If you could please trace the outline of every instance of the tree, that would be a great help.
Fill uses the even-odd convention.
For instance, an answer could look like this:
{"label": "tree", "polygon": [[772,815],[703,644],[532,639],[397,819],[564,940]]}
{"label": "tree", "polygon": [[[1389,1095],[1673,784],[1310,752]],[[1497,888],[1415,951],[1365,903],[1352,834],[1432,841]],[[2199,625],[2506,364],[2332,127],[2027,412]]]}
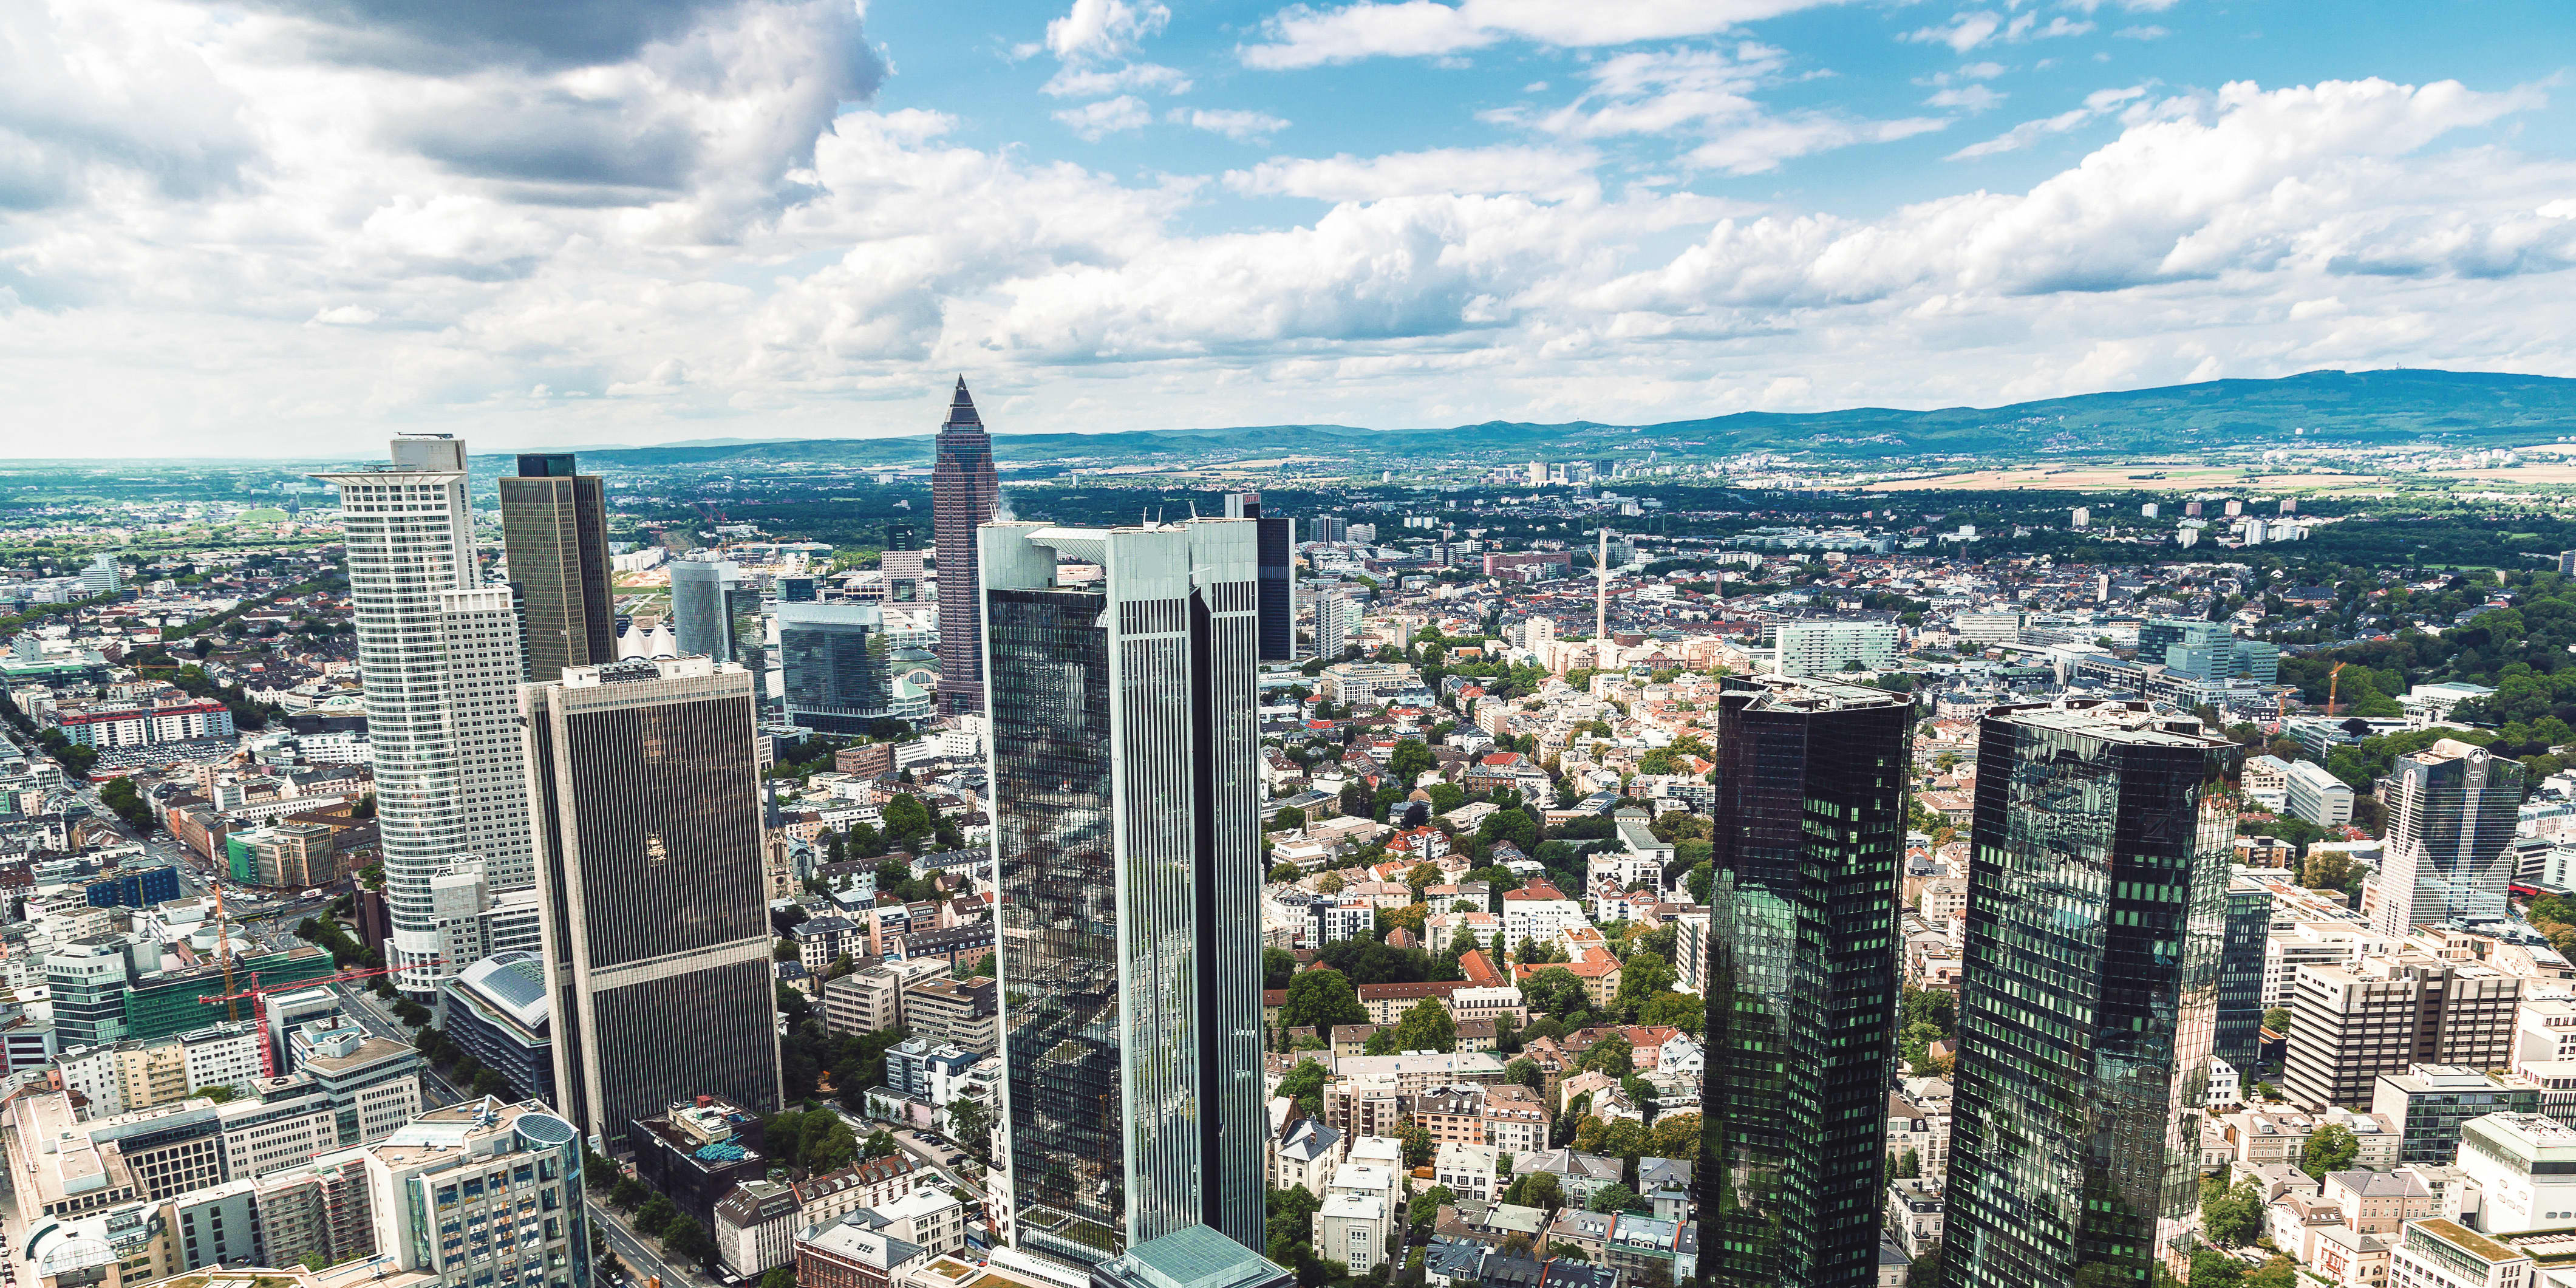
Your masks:
{"label": "tree", "polygon": [[1526,1057],[1518,1057],[1506,1064],[1503,1074],[1505,1081],[1523,1086],[1533,1090],[1541,1089],[1544,1077],[1543,1071],[1534,1061]]}
{"label": "tree", "polygon": [[2251,1180],[2241,1182],[2202,1204],[2202,1226],[2204,1234],[2213,1242],[2223,1247],[2240,1247],[2252,1242],[2265,1231],[2265,1206],[2261,1191]]}
{"label": "tree", "polygon": [[1300,1061],[1281,1081],[1275,1095],[1294,1100],[1309,1117],[1321,1115],[1321,1090],[1327,1078],[1327,1070],[1313,1059]]}
{"label": "tree", "polygon": [[633,1212],[653,1197],[652,1192],[639,1181],[632,1176],[619,1176],[614,1183],[609,1196],[609,1203],[622,1212]]}
{"label": "tree", "polygon": [[1916,1149],[1909,1146],[1902,1153],[1897,1161],[1893,1175],[1899,1179],[1919,1178],[1921,1174],[1920,1156]]}
{"label": "tree", "polygon": [[1625,1078],[1634,1072],[1633,1048],[1625,1038],[1613,1035],[1599,1041],[1579,1058],[1577,1065],[1579,1070],[1604,1072],[1615,1078]]}
{"label": "tree", "polygon": [[1433,1158],[1435,1146],[1427,1130],[1408,1117],[1402,1121],[1396,1137],[1402,1144],[1404,1161],[1408,1167],[1416,1167],[1429,1163]]}
{"label": "tree", "polygon": [[667,1196],[655,1193],[636,1212],[631,1223],[638,1232],[651,1236],[660,1236],[681,1213]]}
{"label": "tree", "polygon": [[1277,948],[1266,948],[1262,951],[1263,985],[1265,989],[1286,989],[1296,973],[1298,963],[1294,954],[1288,950]]}
{"label": "tree", "polygon": [[2291,1012],[2285,1007],[2274,1007],[2265,1011],[2261,1019],[2262,1026],[2276,1033],[2287,1035],[2291,1022]]}
{"label": "tree", "polygon": [[1367,1009],[1358,999],[1350,979],[1339,971],[1327,968],[1300,972],[1288,984],[1281,1010],[1281,1024],[1289,1028],[1313,1026],[1321,1030],[1335,1025],[1367,1023],[1370,1017]]}
{"label": "tree", "polygon": [[1438,760],[1426,745],[1416,739],[1405,739],[1397,743],[1390,758],[1390,769],[1396,779],[1408,788],[1414,785],[1420,774],[1438,769]]}
{"label": "tree", "polygon": [[1455,1050],[1457,1043],[1456,1025],[1446,1006],[1437,999],[1426,999],[1402,1014],[1393,1032],[1394,1047],[1399,1051],[1427,1051],[1450,1052]]}
{"label": "tree", "polygon": [[2187,1282],[2193,1288],[2235,1288],[2243,1283],[2247,1273],[2246,1264],[2229,1254],[2205,1247],[2193,1250],[2190,1262],[2190,1274]]}
{"label": "tree", "polygon": [[1337,872],[1326,872],[1316,880],[1316,888],[1319,893],[1330,895],[1340,893],[1345,885],[1343,878]]}
{"label": "tree", "polygon": [[1595,1191],[1588,1205],[1589,1210],[1602,1213],[1615,1213],[1628,1211],[1638,1207],[1640,1199],[1636,1191],[1622,1183],[1612,1183]]}
{"label": "tree", "polygon": [[2358,1152],[2358,1140],[2349,1129],[2339,1124],[2328,1124],[2312,1134],[2304,1145],[2300,1169],[2313,1178],[2322,1180],[2328,1173],[2349,1170]]}
{"label": "tree", "polygon": [[1634,1019],[1646,1003],[1657,996],[1671,991],[1678,978],[1677,973],[1665,959],[1652,952],[1631,952],[1622,967],[1620,986],[1613,999],[1612,1009],[1620,1015]]}
{"label": "tree", "polygon": [[960,1094],[951,1100],[948,1107],[949,1136],[980,1157],[987,1151],[991,1123],[991,1114],[981,1103]]}
{"label": "tree", "polygon": [[1535,1012],[1544,1012],[1562,1015],[1585,1009],[1591,997],[1582,980],[1561,967],[1538,970],[1523,983],[1522,988],[1525,1003]]}
{"label": "tree", "polygon": [[1638,1009],[1636,1022],[1648,1027],[1665,1026],[1676,1028],[1695,1037],[1701,1032],[1705,1019],[1706,1004],[1703,999],[1676,992],[1664,992],[1650,999]]}
{"label": "tree", "polygon": [[1447,1187],[1435,1184],[1412,1198],[1408,1212],[1408,1221],[1415,1226],[1427,1226],[1436,1220],[1438,1209],[1442,1206],[1455,1204],[1456,1195]]}
{"label": "tree", "polygon": [[1544,1210],[1563,1206],[1564,1200],[1561,1183],[1555,1174],[1541,1171],[1532,1173],[1515,1184],[1522,1187],[1524,1205]]}
{"label": "tree", "polygon": [[704,1264],[711,1261],[715,1252],[715,1245],[703,1224],[693,1216],[682,1214],[675,1217],[666,1227],[661,1237],[665,1251],[675,1257]]}
{"label": "tree", "polygon": [[1926,1247],[1907,1269],[1906,1288],[1938,1288],[1943,1283],[1942,1266],[1942,1247],[1938,1242]]}
{"label": "tree", "polygon": [[797,1288],[797,1282],[792,1264],[773,1268],[764,1274],[759,1282],[759,1288]]}
{"label": "tree", "polygon": [[899,1146],[889,1131],[881,1129],[868,1136],[862,1148],[864,1158],[870,1160],[893,1156],[899,1152]]}

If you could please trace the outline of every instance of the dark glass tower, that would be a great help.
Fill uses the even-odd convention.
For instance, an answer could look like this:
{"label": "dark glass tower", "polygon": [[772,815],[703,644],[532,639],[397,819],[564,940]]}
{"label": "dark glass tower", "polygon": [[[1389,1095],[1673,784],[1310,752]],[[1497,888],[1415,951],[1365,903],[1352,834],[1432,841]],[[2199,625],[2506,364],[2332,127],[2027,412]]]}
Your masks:
{"label": "dark glass tower", "polygon": [[704,1093],[763,1114],[777,1111],[781,1095],[751,676],[737,667],[694,657],[577,668],[555,683],[526,686],[521,692],[530,795],[540,842],[540,895],[559,1109],[585,1132],[607,1143],[622,1139],[632,1122]]}
{"label": "dark glass tower", "polygon": [[[1265,1211],[1258,901],[1260,892],[1255,533],[1251,523],[1208,520],[1140,528],[1080,529],[997,522],[980,531],[990,700],[991,800],[998,877],[1009,1184],[991,1186],[1008,1239],[1023,1250],[1090,1265],[1202,1223],[1248,1249],[1263,1247]],[[1101,565],[1102,578],[1061,587],[1054,582],[1059,555]]]}
{"label": "dark glass tower", "polygon": [[2265,957],[2272,916],[2272,895],[2260,882],[2241,878],[2232,880],[2227,891],[2225,935],[2218,986],[2213,1053],[2241,1073],[2249,1086],[2258,1076]]}
{"label": "dark glass tower", "polygon": [[998,492],[989,439],[963,380],[959,376],[948,418],[938,432],[932,485],[934,537],[939,576],[940,673],[936,707],[942,713],[978,713],[984,706],[983,637],[979,619],[977,528],[993,519]]}
{"label": "dark glass tower", "polygon": [[1899,989],[1898,883],[1902,863],[1910,700],[1883,690],[1827,680],[1765,675],[1729,678],[1719,696],[1718,787],[1715,806],[1701,1196],[1701,1272],[1718,1285],[1874,1286],[1885,1178],[1885,1126]]}
{"label": "dark glass tower", "polygon": [[1264,515],[1258,492],[1226,493],[1225,518],[1253,520],[1258,524],[1257,548],[1260,661],[1283,662],[1295,659],[1293,552],[1295,543],[1292,518]]}
{"label": "dark glass tower", "polygon": [[2226,784],[2237,746],[2204,733],[2199,721],[2139,702],[2109,701],[1994,708],[1981,722],[1944,1248],[1951,1288],[2054,1288],[2146,1284],[2196,1209],[2201,1115],[2214,1026],[2236,811]]}
{"label": "dark glass tower", "polygon": [[785,712],[791,722],[822,733],[865,733],[872,722],[892,714],[888,656],[889,646],[881,610],[874,605],[793,603],[779,605],[779,645]]}
{"label": "dark glass tower", "polygon": [[521,620],[526,678],[539,682],[557,680],[564,669],[615,660],[616,651],[602,480],[576,473],[572,454],[520,454],[515,475],[498,479],[504,545]]}

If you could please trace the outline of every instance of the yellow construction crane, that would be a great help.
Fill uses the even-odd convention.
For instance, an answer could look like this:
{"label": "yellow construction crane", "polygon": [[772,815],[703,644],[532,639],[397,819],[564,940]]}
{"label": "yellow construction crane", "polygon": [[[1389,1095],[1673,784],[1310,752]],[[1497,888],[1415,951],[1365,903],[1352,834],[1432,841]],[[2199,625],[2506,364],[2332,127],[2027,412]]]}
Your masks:
{"label": "yellow construction crane", "polygon": [[2330,718],[2335,714],[2336,696],[2339,685],[2339,674],[2349,663],[2338,662],[2334,665],[2330,672],[2329,681],[2329,698],[2325,714]]}

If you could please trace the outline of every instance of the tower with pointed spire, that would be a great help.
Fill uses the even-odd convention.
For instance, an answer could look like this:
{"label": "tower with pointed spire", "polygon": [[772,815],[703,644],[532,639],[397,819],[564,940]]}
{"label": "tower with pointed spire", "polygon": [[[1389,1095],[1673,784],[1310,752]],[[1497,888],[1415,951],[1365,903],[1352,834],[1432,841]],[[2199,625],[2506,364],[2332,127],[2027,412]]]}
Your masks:
{"label": "tower with pointed spire", "polygon": [[934,542],[937,557],[940,677],[937,690],[937,709],[944,713],[980,713],[984,707],[984,680],[976,529],[993,518],[998,488],[989,439],[961,374],[956,383],[950,411],[938,434],[932,483]]}

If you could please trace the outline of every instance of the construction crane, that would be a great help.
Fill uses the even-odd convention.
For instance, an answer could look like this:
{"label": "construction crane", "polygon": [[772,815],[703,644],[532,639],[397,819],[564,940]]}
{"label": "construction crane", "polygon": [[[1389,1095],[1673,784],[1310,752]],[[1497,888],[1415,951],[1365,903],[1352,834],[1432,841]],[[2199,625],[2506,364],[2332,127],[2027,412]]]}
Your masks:
{"label": "construction crane", "polygon": [[2329,698],[2325,714],[2330,718],[2335,714],[2336,696],[2339,686],[2339,673],[2350,663],[2340,662],[2334,665],[2329,674]]}
{"label": "construction crane", "polygon": [[[227,973],[227,992],[217,995],[202,995],[197,999],[200,1004],[226,1003],[228,1022],[235,1014],[232,1004],[245,999],[252,1000],[255,1008],[265,1005],[261,1000],[268,994],[332,986],[388,974],[411,967],[384,966],[340,971],[328,976],[269,986],[260,986],[258,972],[250,973],[250,987],[234,991],[229,969]],[[260,1045],[264,1077],[276,1076],[274,1053],[264,1035]],[[444,966],[447,960],[440,958],[411,964],[411,966]]]}

